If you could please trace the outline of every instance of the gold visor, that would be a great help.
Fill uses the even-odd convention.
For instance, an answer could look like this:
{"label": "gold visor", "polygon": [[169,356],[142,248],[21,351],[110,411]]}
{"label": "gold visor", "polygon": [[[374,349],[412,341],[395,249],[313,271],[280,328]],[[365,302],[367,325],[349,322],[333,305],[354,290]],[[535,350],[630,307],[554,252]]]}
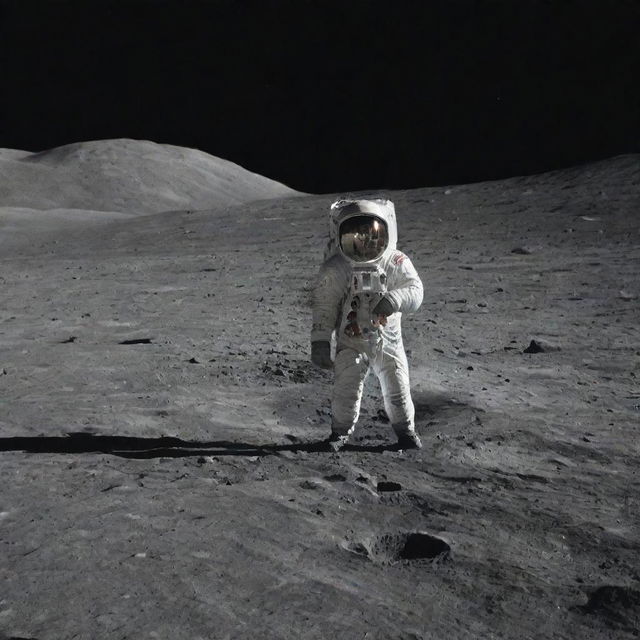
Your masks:
{"label": "gold visor", "polygon": [[355,262],[367,262],[379,258],[384,252],[388,245],[388,235],[386,223],[378,218],[366,215],[353,217],[344,221],[340,226],[340,247],[344,255]]}

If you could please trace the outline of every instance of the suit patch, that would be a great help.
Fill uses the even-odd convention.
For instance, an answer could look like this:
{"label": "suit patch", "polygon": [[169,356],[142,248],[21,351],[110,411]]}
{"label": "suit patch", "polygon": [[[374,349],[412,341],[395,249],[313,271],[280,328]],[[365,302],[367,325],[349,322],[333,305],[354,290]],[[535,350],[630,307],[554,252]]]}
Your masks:
{"label": "suit patch", "polygon": [[403,253],[399,252],[394,256],[393,261],[394,265],[401,265],[406,258],[406,257]]}

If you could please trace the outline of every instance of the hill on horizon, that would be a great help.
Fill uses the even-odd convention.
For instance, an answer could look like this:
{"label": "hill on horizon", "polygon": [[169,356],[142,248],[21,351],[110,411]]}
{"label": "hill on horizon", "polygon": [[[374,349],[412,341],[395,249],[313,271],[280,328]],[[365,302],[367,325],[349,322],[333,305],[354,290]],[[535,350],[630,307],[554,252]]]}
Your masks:
{"label": "hill on horizon", "polygon": [[78,209],[96,211],[126,212],[131,215],[153,213],[170,210],[203,209],[240,204],[255,200],[292,196],[298,193],[283,184],[247,170],[232,162],[212,156],[199,150],[141,140],[111,139],[75,143],[36,153],[0,148],[0,207],[16,207],[30,209]]}

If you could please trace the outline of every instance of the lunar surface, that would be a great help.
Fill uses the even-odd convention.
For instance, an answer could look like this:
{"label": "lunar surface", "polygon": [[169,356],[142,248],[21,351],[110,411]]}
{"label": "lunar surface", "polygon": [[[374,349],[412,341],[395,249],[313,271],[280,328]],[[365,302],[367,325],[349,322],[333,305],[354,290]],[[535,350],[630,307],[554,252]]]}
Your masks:
{"label": "lunar surface", "polygon": [[636,638],[640,628],[640,387],[640,157],[624,156],[569,170],[478,184],[362,194],[388,197],[396,203],[400,248],[410,256],[426,287],[423,306],[403,321],[422,451],[397,451],[373,376],[367,382],[361,418],[351,444],[338,454],[317,450],[330,430],[331,375],[310,365],[310,291],[326,244],[328,209],[335,197],[354,194],[304,195],[200,152],[133,141],[78,144],[36,155],[4,150],[0,155],[0,487],[0,638],[52,639],[323,639],[416,640],[512,638]]}

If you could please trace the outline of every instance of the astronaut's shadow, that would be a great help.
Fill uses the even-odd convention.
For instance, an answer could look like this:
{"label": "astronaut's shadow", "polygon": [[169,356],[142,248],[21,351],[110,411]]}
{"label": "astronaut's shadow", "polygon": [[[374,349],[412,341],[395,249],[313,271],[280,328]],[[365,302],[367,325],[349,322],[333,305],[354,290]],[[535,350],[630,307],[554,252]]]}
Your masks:
{"label": "astronaut's shadow", "polygon": [[[155,458],[178,458],[212,456],[245,456],[249,457],[275,455],[283,451],[298,452],[326,452],[324,441],[304,442],[293,442],[289,444],[269,444],[259,445],[227,440],[213,441],[188,441],[173,437],[150,438],[122,436],[108,436],[74,432],[63,436],[11,437],[0,438],[0,452],[21,451],[37,454],[49,453],[60,454],[82,454],[101,453],[126,458],[148,459]],[[347,448],[354,451],[364,451],[383,452],[387,447],[378,447],[351,445]]]}
{"label": "astronaut's shadow", "polygon": [[[210,456],[244,456],[249,457],[277,455],[281,452],[327,452],[325,440],[302,442],[295,440],[287,444],[256,444],[225,440],[211,441],[195,441],[166,436],[154,438],[150,437],[112,436],[78,432],[72,432],[64,436],[0,437],[0,452],[23,451],[30,453],[80,454],[101,453],[127,458],[149,459],[154,458],[180,458]],[[457,400],[450,395],[419,391],[413,391],[417,432],[421,433],[423,425],[442,417],[452,417],[465,411],[480,412],[484,410]],[[397,450],[396,441],[383,444],[365,444],[350,442],[344,448],[344,452],[379,453]],[[379,421],[376,431],[383,425]],[[389,427],[387,418],[385,426]]]}

